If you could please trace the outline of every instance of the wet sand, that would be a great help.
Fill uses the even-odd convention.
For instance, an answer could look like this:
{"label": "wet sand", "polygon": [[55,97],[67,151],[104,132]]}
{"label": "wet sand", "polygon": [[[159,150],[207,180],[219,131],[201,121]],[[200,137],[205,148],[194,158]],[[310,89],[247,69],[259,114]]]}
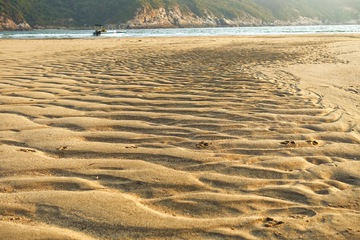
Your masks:
{"label": "wet sand", "polygon": [[45,40],[0,40],[0,239],[279,239],[360,239],[360,57],[360,35],[306,35],[302,36],[252,37],[210,37],[176,38]]}

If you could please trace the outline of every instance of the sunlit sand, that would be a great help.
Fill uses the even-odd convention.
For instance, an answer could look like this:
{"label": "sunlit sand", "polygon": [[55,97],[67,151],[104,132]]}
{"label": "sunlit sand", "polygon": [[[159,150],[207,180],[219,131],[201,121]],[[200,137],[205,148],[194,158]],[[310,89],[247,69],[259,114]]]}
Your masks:
{"label": "sunlit sand", "polygon": [[356,35],[248,37],[147,38],[55,40],[0,40],[0,239],[259,239],[360,239],[360,199],[360,82],[360,37]]}

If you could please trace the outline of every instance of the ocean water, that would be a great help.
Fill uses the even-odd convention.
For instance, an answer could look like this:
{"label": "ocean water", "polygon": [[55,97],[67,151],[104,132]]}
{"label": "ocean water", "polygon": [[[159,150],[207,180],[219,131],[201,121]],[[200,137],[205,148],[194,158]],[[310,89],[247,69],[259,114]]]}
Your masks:
{"label": "ocean water", "polygon": [[[253,27],[238,27],[216,28],[187,28],[165,29],[134,29],[114,31],[102,34],[100,38],[104,38],[145,37],[175,37],[198,36],[236,36],[269,35],[309,34],[348,33],[360,33],[360,25],[317,25],[315,26],[275,26]],[[90,38],[94,38],[92,30],[54,30],[49,30],[17,31],[6,31],[0,32],[0,39],[67,39]]]}

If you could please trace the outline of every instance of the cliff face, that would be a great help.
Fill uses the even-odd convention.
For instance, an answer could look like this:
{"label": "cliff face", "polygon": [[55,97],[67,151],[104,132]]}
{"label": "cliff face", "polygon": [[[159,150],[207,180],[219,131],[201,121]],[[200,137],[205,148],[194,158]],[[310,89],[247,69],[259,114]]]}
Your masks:
{"label": "cliff face", "polygon": [[139,11],[134,19],[128,21],[125,25],[126,28],[169,28],[178,27],[182,28],[191,27],[227,27],[250,26],[273,25],[309,25],[322,24],[326,23],[317,18],[313,18],[300,16],[298,18],[290,20],[283,20],[275,19],[272,21],[264,21],[263,19],[255,17],[245,13],[240,17],[232,18],[218,17],[208,11],[204,10],[204,16],[201,17],[194,14],[184,13],[177,7],[169,9],[164,8],[154,9],[144,8]]}
{"label": "cliff face", "polygon": [[0,30],[28,30],[32,29],[30,25],[26,22],[25,21],[23,22],[17,23],[15,22],[11,19],[7,17],[1,16],[0,17]]}
{"label": "cliff face", "polygon": [[224,17],[219,17],[215,16],[212,12],[205,10],[203,16],[199,16],[193,13],[183,12],[179,7],[167,8],[162,7],[157,9],[145,8],[139,10],[134,19],[127,22],[126,27],[129,28],[167,28],[178,27],[182,28],[189,27],[209,27],[232,26],[254,26],[261,25],[262,23],[261,19],[258,19],[246,13],[242,18],[228,19]]}
{"label": "cliff face", "polygon": [[231,26],[249,26],[272,25],[300,25],[360,23],[360,2],[357,0],[303,0],[299,1],[285,0],[225,0],[221,1],[211,0],[182,0],[182,3],[178,0],[167,0],[173,4],[159,4],[155,6],[150,4],[144,4],[137,12],[136,17],[127,22],[126,27],[131,28],[175,27],[208,27]]}
{"label": "cliff face", "polygon": [[16,1],[12,0],[0,0],[0,30],[26,30],[31,29],[30,25],[27,22],[23,16],[22,12],[19,8],[19,6]]}

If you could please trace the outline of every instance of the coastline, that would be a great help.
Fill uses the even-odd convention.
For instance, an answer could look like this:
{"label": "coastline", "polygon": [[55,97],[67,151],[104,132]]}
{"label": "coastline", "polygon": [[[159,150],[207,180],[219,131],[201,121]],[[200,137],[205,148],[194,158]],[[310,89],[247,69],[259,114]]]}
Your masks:
{"label": "coastline", "polygon": [[[281,36],[286,35],[290,36],[303,35],[328,35],[332,34],[336,35],[353,34],[358,34],[360,31],[360,25],[312,25],[308,26],[272,26],[250,27],[227,27],[205,28],[176,28],[148,29],[128,29],[120,31],[118,34],[109,33],[102,36],[99,38],[116,38],[120,39],[125,38],[174,37],[228,37],[235,36],[239,37],[256,36]],[[25,31],[19,32],[15,31],[5,32],[0,32],[0,39],[76,39],[93,38],[93,30],[67,30],[45,29],[43,30]]]}
{"label": "coastline", "polygon": [[360,96],[359,71],[360,34],[336,35],[321,35],[143,38],[16,40],[0,40],[0,201],[0,238],[10,236],[14,239],[58,238],[67,239],[150,239],[177,238],[198,239],[229,238],[252,239],[355,239],[360,237],[358,221],[360,217]]}

